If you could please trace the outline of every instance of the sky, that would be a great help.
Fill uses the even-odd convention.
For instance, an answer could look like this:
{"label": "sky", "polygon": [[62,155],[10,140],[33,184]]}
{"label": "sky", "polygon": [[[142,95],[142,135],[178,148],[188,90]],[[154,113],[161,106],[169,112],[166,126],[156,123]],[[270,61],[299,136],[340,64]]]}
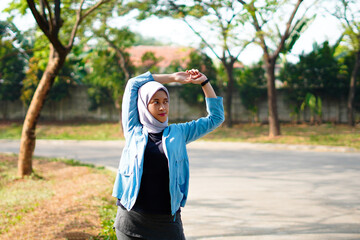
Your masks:
{"label": "sky", "polygon": [[[201,41],[183,21],[166,18],[161,19],[154,17],[139,22],[128,16],[127,18],[117,19],[110,23],[112,26],[129,26],[131,30],[141,33],[144,37],[152,37],[163,42],[171,43],[175,45],[198,47]],[[315,42],[321,43],[328,39],[332,45],[340,36],[340,26],[337,20],[333,17],[319,15],[297,42],[294,47],[291,55],[289,56],[289,60],[295,62],[297,59],[297,55],[303,52],[311,52],[314,41]],[[262,50],[257,46],[253,45],[246,48],[246,50],[239,56],[239,60],[246,64],[251,64],[257,62],[261,58]],[[25,16],[19,16],[14,19],[15,25],[21,30],[25,30],[35,25],[35,21],[30,13]],[[1,0],[0,7],[0,20],[5,20],[8,15],[2,11],[8,4],[12,0]],[[215,55],[211,51],[207,50],[208,55],[215,59]],[[201,29],[201,26],[192,20],[195,28]]]}

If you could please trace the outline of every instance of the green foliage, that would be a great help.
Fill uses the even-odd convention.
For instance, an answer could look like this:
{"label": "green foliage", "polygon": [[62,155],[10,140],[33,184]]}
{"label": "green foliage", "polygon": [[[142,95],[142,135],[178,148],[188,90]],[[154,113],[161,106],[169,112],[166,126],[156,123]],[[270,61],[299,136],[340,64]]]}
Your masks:
{"label": "green foliage", "polygon": [[351,49],[356,52],[360,50],[360,8],[357,0],[343,0],[341,1],[335,1],[335,7],[331,11],[338,19],[342,24],[342,29],[343,27],[345,37],[344,40]]}
{"label": "green foliage", "polygon": [[86,55],[83,62],[88,64],[84,65],[89,71],[85,78],[85,83],[89,86],[88,93],[91,104],[88,110],[94,110],[107,103],[114,103],[117,108],[121,110],[121,105],[122,97],[126,83],[127,77],[131,77],[134,72],[134,68],[130,62],[129,54],[125,50],[133,45],[136,40],[136,35],[127,28],[118,29],[109,27],[105,24],[107,20],[106,16],[103,20],[103,25],[97,29],[93,29],[93,31],[97,37],[97,43]]}
{"label": "green foliage", "polygon": [[281,51],[284,54],[291,52],[292,49],[297,41],[303,33],[304,32],[306,31],[309,26],[315,19],[316,15],[315,15],[310,18],[301,18],[296,21],[288,39],[285,43],[284,46]]}
{"label": "green foliage", "polygon": [[[27,78],[23,81],[22,100],[26,105],[30,103],[40,78],[44,72],[48,63],[49,53],[49,40],[39,29],[35,34],[36,40],[33,46],[36,50],[29,63],[29,68],[27,72]],[[84,68],[79,68],[78,70],[80,59],[74,54],[70,54],[67,59],[64,65],[56,77],[48,95],[47,99],[57,101],[67,96],[71,85],[75,83],[80,83],[84,75]],[[72,48],[71,39],[75,21],[76,23],[77,14],[79,6],[78,1],[61,1],[61,14],[60,18],[62,19],[61,26],[58,33],[54,37],[58,38],[65,48]],[[119,5],[119,1],[111,1],[111,8],[105,9],[104,4],[98,6],[94,12],[90,15],[83,19],[77,30],[77,36],[83,39],[87,34],[91,33],[91,31],[96,14],[100,14],[97,16],[112,16],[112,8]],[[28,6],[25,0],[13,0],[7,9],[8,12],[12,14],[25,14]],[[56,7],[55,2],[51,1],[46,8],[45,12],[46,18],[55,17]],[[85,13],[94,6],[95,3],[87,1],[82,6],[82,13]],[[75,39],[76,45],[79,41],[82,47],[84,46],[79,39]],[[39,5],[39,2],[35,0],[35,5]]]}
{"label": "green foliage", "polygon": [[133,46],[137,46],[141,45],[146,46],[160,46],[165,45],[165,44],[157,39],[156,39],[152,37],[145,37],[143,36],[139,33],[134,33],[134,42]]}
{"label": "green foliage", "polygon": [[266,98],[267,91],[266,88],[266,84],[265,71],[263,67],[263,63],[260,62],[250,67],[246,67],[236,75],[238,76],[237,85],[241,101],[245,108],[251,112],[254,116],[257,122],[258,108],[258,104],[262,99]]}
{"label": "green foliage", "polygon": [[293,113],[299,113],[301,105],[306,99],[308,93],[324,98],[337,100],[345,97],[347,93],[348,80],[340,75],[341,68],[337,58],[335,56],[336,45],[331,47],[327,41],[320,46],[314,43],[313,51],[307,54],[302,54],[298,63],[295,64],[287,62],[280,72],[279,78],[284,83],[284,87],[287,92],[287,97],[294,107]]}
{"label": "green foliage", "polygon": [[311,118],[310,122],[313,123],[316,115],[318,118],[320,123],[321,123],[322,107],[322,102],[320,97],[319,96],[317,97],[314,95],[310,93],[307,93],[304,101],[301,105],[300,109],[302,110],[300,111],[304,111],[306,106],[308,106],[310,110]]}
{"label": "green foliage", "polygon": [[15,10],[17,10],[21,15],[25,15],[28,8],[28,6],[26,0],[13,0],[9,5],[4,11],[10,13],[14,11]]}
{"label": "green foliage", "polygon": [[25,66],[25,61],[22,57],[18,49],[14,48],[11,41],[4,40],[0,40],[0,60],[1,58],[0,65],[0,100],[8,100],[13,101],[18,100],[21,94],[22,82],[25,76],[24,70]]}
{"label": "green foliage", "polygon": [[26,58],[23,56],[21,46],[25,46],[23,39],[23,35],[19,32],[17,28],[13,23],[4,21],[0,21],[0,100],[7,100],[14,101],[18,99],[21,95],[22,81],[25,76],[24,70],[26,63]]}
{"label": "green foliage", "polygon": [[[86,67],[92,70],[84,77],[84,83],[89,86],[88,93],[91,104],[89,110],[95,110],[100,106],[108,103],[121,104],[121,100],[126,83],[124,74],[118,63],[119,59],[118,59],[114,50],[106,48],[101,47],[101,45],[97,45],[93,50],[89,52],[84,61],[87,62]],[[128,62],[129,60],[129,56],[126,56]]]}
{"label": "green foliage", "polygon": [[141,58],[142,64],[142,66],[138,68],[138,72],[144,72],[148,71],[153,72],[159,72],[159,70],[160,70],[158,66],[156,66],[161,60],[162,62],[162,57],[156,57],[154,53],[155,52],[148,51],[144,53]]}
{"label": "green foliage", "polygon": [[[73,73],[76,72],[76,64],[72,64],[74,60],[68,59],[65,63],[63,67],[60,71],[58,75],[55,79],[54,83],[47,96],[47,100],[59,101],[65,97],[68,96],[70,87],[75,84],[76,84],[74,76],[77,76]],[[29,61],[28,69],[26,73],[26,77],[23,81],[23,85],[21,99],[25,105],[29,105],[34,94],[36,89],[44,70],[40,65],[42,61],[35,57],[32,57]]]}

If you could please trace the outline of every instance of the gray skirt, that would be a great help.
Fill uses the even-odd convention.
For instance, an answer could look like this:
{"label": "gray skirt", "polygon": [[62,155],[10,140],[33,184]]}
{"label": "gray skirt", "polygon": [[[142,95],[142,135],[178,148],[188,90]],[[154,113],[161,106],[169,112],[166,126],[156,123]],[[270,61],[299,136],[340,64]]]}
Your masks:
{"label": "gray skirt", "polygon": [[142,213],[132,210],[128,211],[122,206],[118,206],[118,209],[114,226],[117,230],[126,235],[132,237],[149,240],[185,240],[181,218],[181,214],[179,210],[175,216],[160,214],[148,214]]}

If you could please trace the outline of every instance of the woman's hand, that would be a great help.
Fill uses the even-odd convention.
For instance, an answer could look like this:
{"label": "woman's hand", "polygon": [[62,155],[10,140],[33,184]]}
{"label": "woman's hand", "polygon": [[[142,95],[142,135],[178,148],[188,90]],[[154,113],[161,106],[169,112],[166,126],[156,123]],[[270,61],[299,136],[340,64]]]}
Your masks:
{"label": "woman's hand", "polygon": [[173,73],[172,75],[174,82],[177,82],[182,84],[186,84],[191,82],[191,75],[189,73],[185,72],[175,72],[177,73]]}
{"label": "woman's hand", "polygon": [[[187,70],[186,73],[190,74],[191,78],[191,83],[196,84],[200,84],[207,80],[207,77],[196,69],[191,69],[193,70]],[[203,86],[202,85],[202,89],[204,93],[206,98],[215,98],[217,97],[215,92],[210,83],[210,81]]]}
{"label": "woman's hand", "polygon": [[175,83],[176,82],[183,84],[193,83],[194,84],[200,84],[206,80],[207,80],[207,77],[196,69],[191,69],[193,70],[188,70],[185,72],[179,72],[173,73],[173,77]]}
{"label": "woman's hand", "polygon": [[[163,84],[174,82],[177,82],[183,84],[191,83],[200,85],[202,83],[207,80],[207,77],[196,69],[190,69],[192,70],[188,70],[185,72],[178,72],[170,74],[152,74],[154,80]],[[201,87],[204,92],[206,98],[216,98],[216,94],[213,89],[210,82]]]}
{"label": "woman's hand", "polygon": [[208,79],[207,78],[203,73],[199,72],[199,70],[195,69],[190,69],[192,70],[187,70],[186,73],[190,74],[191,78],[191,83],[196,84],[200,84]]}

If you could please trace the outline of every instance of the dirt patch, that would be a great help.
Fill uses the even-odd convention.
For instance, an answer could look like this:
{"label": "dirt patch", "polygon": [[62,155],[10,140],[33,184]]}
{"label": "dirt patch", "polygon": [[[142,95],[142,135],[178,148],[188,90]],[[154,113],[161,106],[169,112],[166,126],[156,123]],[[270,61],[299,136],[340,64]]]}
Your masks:
{"label": "dirt patch", "polygon": [[[61,162],[49,162],[45,160],[34,159],[33,167],[42,178],[38,184],[46,184],[50,185],[51,197],[39,202],[35,208],[29,211],[21,211],[21,206],[18,213],[21,218],[14,226],[8,227],[8,231],[0,235],[0,239],[90,239],[98,235],[101,230],[101,226],[99,212],[100,207],[104,205],[104,199],[111,199],[111,190],[113,182],[113,177],[98,170],[87,167],[79,166],[69,166]],[[0,161],[4,161],[17,162],[17,156],[1,156]],[[7,184],[21,184],[28,179],[20,181],[12,181]]]}

